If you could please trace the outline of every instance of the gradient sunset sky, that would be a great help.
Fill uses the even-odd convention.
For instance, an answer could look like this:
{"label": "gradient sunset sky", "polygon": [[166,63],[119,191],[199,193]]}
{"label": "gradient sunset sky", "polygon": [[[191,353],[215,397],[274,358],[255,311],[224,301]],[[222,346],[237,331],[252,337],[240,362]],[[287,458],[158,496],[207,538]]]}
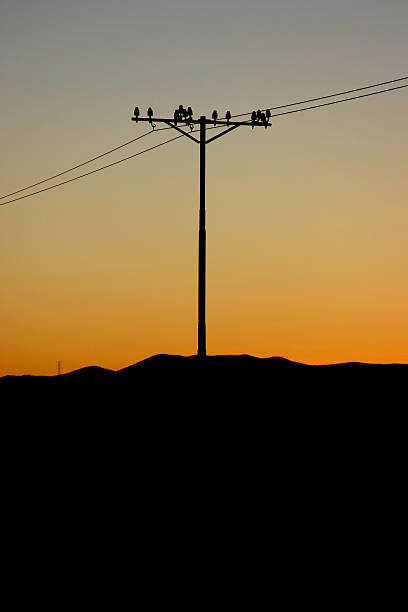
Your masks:
{"label": "gradient sunset sky", "polygon": [[[191,105],[196,116],[229,109],[235,114],[287,103],[408,75],[408,0],[217,0],[152,0],[140,2],[125,0],[0,0],[1,141],[0,196],[61,171],[146,132],[146,125],[130,121],[135,104],[145,113],[150,104],[158,116],[171,116],[176,105]],[[346,361],[408,362],[408,89],[278,118],[269,130],[241,128],[207,147],[207,345],[209,354],[278,355],[310,364]],[[195,354],[197,330],[198,146],[184,138],[98,174],[0,208],[1,302],[0,374],[55,374],[59,359],[65,372],[90,364],[117,369],[157,353]],[[59,180],[64,180],[166,140],[172,133],[154,134]]]}

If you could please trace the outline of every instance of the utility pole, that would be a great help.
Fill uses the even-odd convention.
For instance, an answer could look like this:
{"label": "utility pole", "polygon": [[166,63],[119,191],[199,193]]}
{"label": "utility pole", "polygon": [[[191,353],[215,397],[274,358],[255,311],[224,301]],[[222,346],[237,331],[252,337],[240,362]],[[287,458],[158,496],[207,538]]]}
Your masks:
{"label": "utility pole", "polygon": [[200,120],[200,196],[199,219],[199,243],[198,266],[198,345],[197,356],[206,356],[206,211],[205,207],[206,167],[206,117],[201,115]]}
{"label": "utility pole", "polygon": [[[207,353],[206,348],[206,214],[205,203],[206,171],[206,145],[233,130],[241,126],[260,127],[267,127],[271,125],[269,121],[271,115],[268,109],[265,114],[259,110],[252,112],[251,121],[237,122],[231,121],[231,114],[228,110],[224,120],[218,120],[218,114],[215,109],[212,114],[212,120],[203,115],[198,119],[193,119],[193,112],[190,106],[186,110],[181,104],[174,112],[173,118],[155,118],[153,123],[153,111],[150,106],[145,117],[141,117],[139,107],[134,108],[134,115],[131,119],[136,122],[149,122],[154,130],[157,123],[164,123],[200,145],[200,194],[199,219],[198,279],[198,344],[197,353],[198,357],[205,357]],[[206,140],[207,125],[211,124],[213,128],[227,126],[222,132]],[[200,139],[195,138],[192,133],[196,132],[195,125],[199,125]],[[190,129],[190,133],[178,127],[179,122]]]}

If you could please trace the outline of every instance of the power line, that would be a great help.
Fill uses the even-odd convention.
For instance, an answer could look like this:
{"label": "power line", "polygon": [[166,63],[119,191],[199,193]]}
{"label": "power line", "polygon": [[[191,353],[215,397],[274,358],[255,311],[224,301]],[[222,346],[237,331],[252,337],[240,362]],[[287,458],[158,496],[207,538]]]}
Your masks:
{"label": "power line", "polygon": [[96,173],[140,155],[147,152],[162,146],[166,144],[182,137],[181,135],[180,135],[151,147],[140,152],[131,155],[99,168],[94,170],[62,182],[42,189],[29,194],[0,203],[0,207],[1,206],[27,198],[52,189],[80,179],[90,175]]}
{"label": "power line", "polygon": [[11,196],[39,185],[54,179],[65,174],[81,167],[105,156],[118,150],[151,134],[155,131],[166,129],[166,130],[171,128],[160,128],[157,130],[152,130],[141,135],[105,152],[85,161],[74,166],[68,169],[41,180],[25,187],[1,196],[0,195],[0,199],[4,199]]}
{"label": "power line", "polygon": [[288,111],[281,113],[272,114],[271,117],[275,117],[290,114],[301,112],[308,110],[336,104],[357,99],[375,95],[403,88],[408,87],[408,83],[407,85],[403,85],[396,87],[383,90],[376,92],[372,92],[339,100],[334,101],[312,106],[294,110]]}
{"label": "power line", "polygon": [[[166,127],[153,130],[126,142],[105,152],[58,173],[29,185],[25,187],[1,196],[0,199],[4,199],[11,196],[39,185],[54,179],[99,159],[145,137],[155,131],[159,131],[171,129]],[[277,110],[329,98],[338,96],[388,84],[408,79],[408,76],[395,79],[340,92],[296,102],[273,107],[264,110]],[[251,114],[252,113],[241,113],[243,114],[232,115],[231,118],[234,118]],[[318,108],[326,105],[317,105],[312,107],[306,108],[300,110],[308,110],[314,108]],[[331,103],[332,104],[344,101],[348,101],[362,96],[355,96],[357,97],[338,101]],[[390,88],[377,93],[383,93],[398,88]],[[291,113],[279,113],[272,116],[278,116]],[[299,111],[291,111],[294,112],[301,112]]]}
{"label": "power line", "polygon": [[[277,110],[293,106],[304,104],[329,98],[356,92],[371,88],[378,87],[408,79],[408,76],[403,77],[387,81],[353,89],[309,99],[273,107],[269,107],[269,109],[263,109],[264,111],[269,110]],[[233,118],[252,114],[251,112],[232,115]]]}
{"label": "power line", "polygon": [[[27,198],[85,177],[128,160],[132,158],[159,147],[181,137],[182,136],[178,136],[169,140],[117,161],[97,169],[62,182],[26,195],[4,202],[0,202],[0,206],[5,205],[23,199]],[[43,183],[47,181],[67,173],[132,143],[154,132],[171,129],[172,128],[158,128],[144,134],[80,164],[46,179],[37,182],[29,186],[0,197],[2,199]],[[276,117],[296,113],[363,98],[408,87],[408,84],[395,87],[350,97],[304,108],[278,113],[272,114],[271,117]],[[306,103],[306,101],[302,101],[276,107],[270,107],[270,110],[276,110],[300,104]],[[308,100],[310,101],[319,100],[344,94],[348,92],[342,92],[337,94],[332,94]],[[349,92],[362,90],[381,85],[377,84],[355,89]],[[408,79],[408,77],[404,77],[383,83],[384,84]],[[231,116],[236,117],[251,114],[249,113]],[[212,130],[218,128],[208,128]]]}
{"label": "power line", "polygon": [[[133,158],[162,146],[182,137],[182,135],[180,135],[141,151],[94,170],[72,178],[62,182],[42,189],[26,195],[4,202],[0,202],[0,206],[6,205],[38,194],[80,179],[111,167]],[[153,132],[165,130],[172,128],[159,128],[151,131]],[[214,129],[219,129],[218,125],[217,127],[208,128],[209,130]],[[193,130],[194,132],[199,130]],[[143,135],[144,137],[147,133]]]}

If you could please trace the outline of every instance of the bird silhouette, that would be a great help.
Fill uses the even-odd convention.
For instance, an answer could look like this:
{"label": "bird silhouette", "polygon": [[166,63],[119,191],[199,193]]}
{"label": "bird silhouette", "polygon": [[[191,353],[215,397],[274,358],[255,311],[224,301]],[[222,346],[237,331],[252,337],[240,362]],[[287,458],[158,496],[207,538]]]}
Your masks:
{"label": "bird silhouette", "polygon": [[256,111],[253,111],[251,115],[251,119],[252,129],[254,128],[254,124],[257,118],[257,114]]}
{"label": "bird silhouette", "polygon": [[174,122],[177,126],[177,122],[180,120],[179,111],[178,109],[175,109],[174,114]]}
{"label": "bird silhouette", "polygon": [[216,122],[218,117],[218,113],[215,109],[212,114],[212,118],[214,122],[214,127],[216,124]]}
{"label": "bird silhouette", "polygon": [[149,107],[147,113],[147,114],[149,118],[149,122],[152,123],[152,121],[153,111],[151,107]]}
{"label": "bird silhouette", "polygon": [[229,125],[230,120],[231,118],[231,114],[229,110],[226,113],[227,126],[228,125]]}
{"label": "bird silhouette", "polygon": [[134,114],[136,118],[136,122],[138,122],[138,120],[140,112],[139,107],[136,106],[134,110]]}

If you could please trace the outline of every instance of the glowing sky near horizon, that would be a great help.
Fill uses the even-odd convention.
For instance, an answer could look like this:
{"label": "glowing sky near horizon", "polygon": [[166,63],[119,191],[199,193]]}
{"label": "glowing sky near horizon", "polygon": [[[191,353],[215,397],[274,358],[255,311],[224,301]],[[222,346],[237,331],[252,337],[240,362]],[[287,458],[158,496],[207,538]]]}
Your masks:
{"label": "glowing sky near horizon", "polygon": [[[408,1],[338,0],[217,1],[155,0],[144,2],[93,0],[2,0],[0,4],[0,75],[2,88],[0,196],[60,171],[143,133],[147,128],[129,121],[135,105],[168,116],[179,103],[192,106],[196,115],[230,109],[233,114],[285,103],[408,75]],[[275,119],[271,130],[241,128],[207,147],[207,341],[209,354],[246,353],[261,356],[279,355],[311,364],[343,361],[408,362],[408,89]],[[198,183],[198,146],[185,138],[108,170],[54,190],[0,208],[1,302],[0,374],[55,374],[59,359],[65,371],[92,364],[117,369],[156,353],[193,354],[196,350]],[[171,137],[166,132],[148,137],[82,169],[91,170]]]}

